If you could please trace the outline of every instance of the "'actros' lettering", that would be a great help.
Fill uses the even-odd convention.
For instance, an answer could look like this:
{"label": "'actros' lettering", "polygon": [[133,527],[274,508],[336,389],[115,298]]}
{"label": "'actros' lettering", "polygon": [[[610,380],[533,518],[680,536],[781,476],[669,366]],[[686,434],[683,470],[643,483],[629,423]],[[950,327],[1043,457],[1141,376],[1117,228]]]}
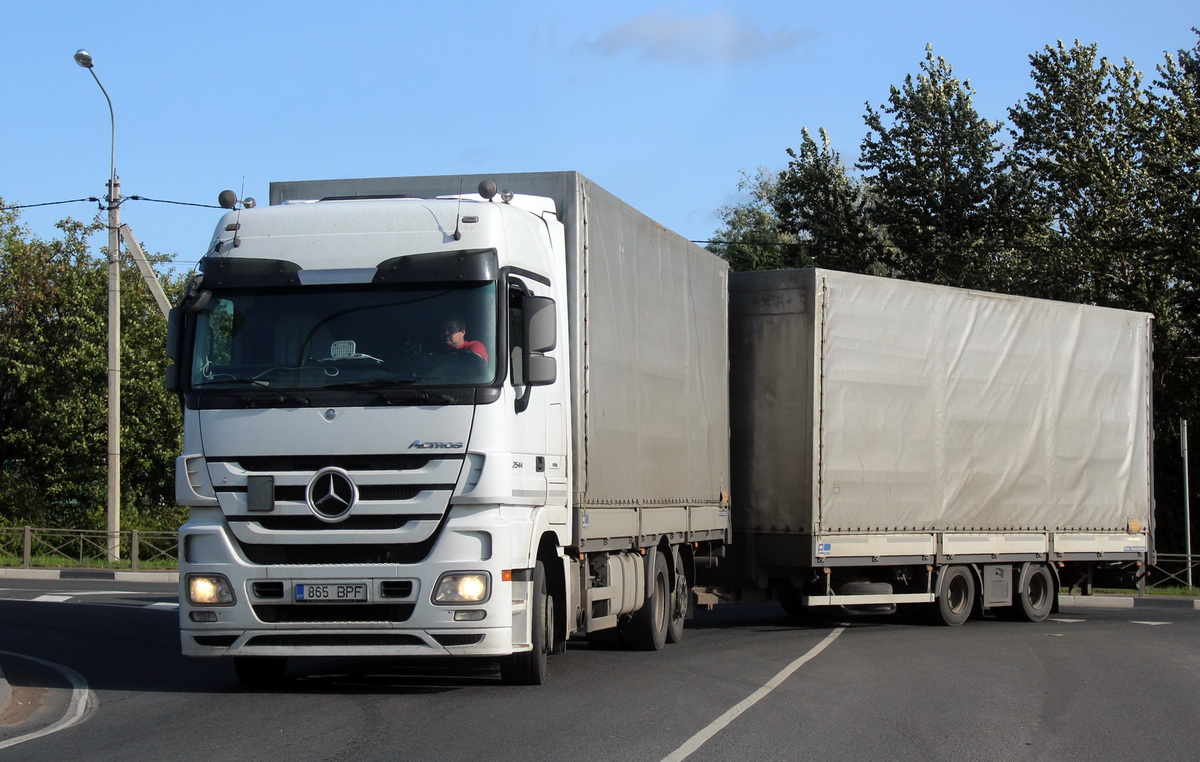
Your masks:
{"label": "'actros' lettering", "polygon": [[463,447],[463,442],[423,442],[419,440],[415,440],[410,444],[408,449],[458,449]]}

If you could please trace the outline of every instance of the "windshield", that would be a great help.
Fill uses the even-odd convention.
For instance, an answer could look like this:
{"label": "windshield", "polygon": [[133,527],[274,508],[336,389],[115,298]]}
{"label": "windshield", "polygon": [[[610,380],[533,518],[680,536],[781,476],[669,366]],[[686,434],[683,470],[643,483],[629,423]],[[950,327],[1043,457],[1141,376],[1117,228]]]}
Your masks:
{"label": "windshield", "polygon": [[469,284],[361,284],[278,288],[217,290],[197,316],[190,380],[192,388],[221,390],[261,388],[307,390],[426,385],[490,384],[496,374],[496,284],[486,282]]}

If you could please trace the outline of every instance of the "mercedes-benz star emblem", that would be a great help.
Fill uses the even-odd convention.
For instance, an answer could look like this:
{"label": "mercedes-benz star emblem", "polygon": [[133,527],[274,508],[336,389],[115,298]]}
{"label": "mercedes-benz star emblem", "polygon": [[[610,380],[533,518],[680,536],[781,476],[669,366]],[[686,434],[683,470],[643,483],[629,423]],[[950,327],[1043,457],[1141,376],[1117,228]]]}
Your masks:
{"label": "mercedes-benz star emblem", "polygon": [[357,488],[347,472],[339,468],[329,467],[317,472],[309,483],[306,492],[307,503],[316,516],[323,521],[332,522],[340,521],[347,517],[358,496]]}

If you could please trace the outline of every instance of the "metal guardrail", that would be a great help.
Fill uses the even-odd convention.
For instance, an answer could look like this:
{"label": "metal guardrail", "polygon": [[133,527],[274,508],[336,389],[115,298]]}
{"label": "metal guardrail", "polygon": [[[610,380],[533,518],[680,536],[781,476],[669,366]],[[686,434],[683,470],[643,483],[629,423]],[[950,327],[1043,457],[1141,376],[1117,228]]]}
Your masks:
{"label": "metal guardrail", "polygon": [[26,568],[71,566],[81,568],[128,569],[136,571],[147,562],[169,561],[173,567],[178,564],[178,538],[177,533],[130,530],[118,532],[122,559],[115,563],[110,560],[110,533],[106,530],[88,530],[21,527],[0,527],[0,566],[18,566]]}
{"label": "metal guardrail", "polygon": [[1200,579],[1200,555],[1158,553],[1156,563],[1151,566],[1153,581],[1148,582],[1146,586],[1150,588],[1164,586],[1173,586],[1194,587],[1196,581]]}

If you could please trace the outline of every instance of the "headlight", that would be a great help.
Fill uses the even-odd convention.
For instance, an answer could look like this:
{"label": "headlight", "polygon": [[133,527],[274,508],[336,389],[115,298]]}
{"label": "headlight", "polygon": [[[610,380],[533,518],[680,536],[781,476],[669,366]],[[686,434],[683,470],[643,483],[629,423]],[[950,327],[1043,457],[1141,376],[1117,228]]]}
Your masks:
{"label": "headlight", "polygon": [[476,603],[486,601],[489,596],[489,575],[482,572],[444,574],[439,580],[433,598],[434,603],[452,604],[457,603]]}
{"label": "headlight", "polygon": [[235,599],[231,585],[225,577],[220,575],[189,575],[187,579],[187,594],[188,602],[193,605],[231,605],[235,603]]}

